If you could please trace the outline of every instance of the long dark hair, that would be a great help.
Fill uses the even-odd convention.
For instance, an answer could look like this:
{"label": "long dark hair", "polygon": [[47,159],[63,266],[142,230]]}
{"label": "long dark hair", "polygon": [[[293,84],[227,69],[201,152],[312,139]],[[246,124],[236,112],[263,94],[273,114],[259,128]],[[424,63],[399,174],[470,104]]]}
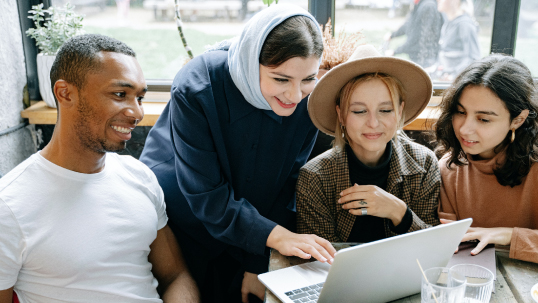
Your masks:
{"label": "long dark hair", "polygon": [[464,89],[469,86],[481,86],[489,89],[502,100],[510,115],[511,121],[519,115],[525,109],[529,110],[529,115],[522,125],[515,132],[515,141],[511,144],[511,131],[506,137],[494,150],[499,152],[506,147],[505,163],[498,163],[493,172],[501,185],[513,187],[522,183],[522,179],[529,173],[531,165],[538,160],[538,121],[537,117],[538,107],[537,93],[530,70],[520,61],[512,57],[498,54],[493,54],[471,64],[458,76],[450,87],[445,91],[441,105],[441,115],[434,127],[438,146],[435,150],[439,156],[450,152],[450,157],[447,162],[447,169],[453,164],[460,166],[466,164],[466,155],[456,137],[452,123],[453,116],[456,112],[460,97]]}
{"label": "long dark hair", "polygon": [[320,59],[323,52],[323,42],[321,34],[313,20],[305,16],[299,15],[288,18],[278,25],[270,32],[265,40],[260,53],[259,60],[260,64],[269,67],[274,67],[279,65],[292,58],[297,57],[308,58],[314,55]]}

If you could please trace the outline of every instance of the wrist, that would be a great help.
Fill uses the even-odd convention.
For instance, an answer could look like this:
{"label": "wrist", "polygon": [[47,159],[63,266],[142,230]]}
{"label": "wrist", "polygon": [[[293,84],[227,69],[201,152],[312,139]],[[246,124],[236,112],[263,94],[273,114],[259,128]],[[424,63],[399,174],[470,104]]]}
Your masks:
{"label": "wrist", "polygon": [[283,233],[288,230],[283,227],[279,225],[276,225],[273,229],[269,235],[267,239],[266,246],[272,248],[277,249],[278,244],[281,241]]}
{"label": "wrist", "polygon": [[397,199],[397,205],[398,205],[396,209],[392,214],[393,216],[390,218],[394,226],[398,226],[401,222],[406,213],[407,209],[407,205],[402,201],[403,200]]}

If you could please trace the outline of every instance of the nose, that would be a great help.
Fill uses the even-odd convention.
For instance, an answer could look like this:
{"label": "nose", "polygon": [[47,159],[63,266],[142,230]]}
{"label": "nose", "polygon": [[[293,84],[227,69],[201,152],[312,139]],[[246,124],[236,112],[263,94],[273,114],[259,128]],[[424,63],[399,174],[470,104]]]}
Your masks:
{"label": "nose", "polygon": [[142,120],[144,116],[144,110],[141,102],[138,101],[137,97],[135,97],[129,104],[124,111],[124,115],[135,120],[134,124],[136,124]]}
{"label": "nose", "polygon": [[367,126],[371,128],[375,128],[379,125],[379,121],[377,116],[375,112],[374,111],[370,111],[367,118]]}
{"label": "nose", "polygon": [[474,123],[473,119],[466,118],[463,122],[459,128],[459,130],[460,134],[465,135],[469,135],[474,133]]}
{"label": "nose", "polygon": [[300,85],[291,85],[291,87],[286,91],[285,95],[286,99],[291,102],[298,103],[302,100],[302,93]]}

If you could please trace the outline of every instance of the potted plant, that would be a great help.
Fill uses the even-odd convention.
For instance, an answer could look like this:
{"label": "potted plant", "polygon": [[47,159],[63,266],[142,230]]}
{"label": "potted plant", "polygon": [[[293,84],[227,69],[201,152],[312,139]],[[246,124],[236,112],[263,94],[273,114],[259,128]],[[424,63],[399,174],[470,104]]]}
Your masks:
{"label": "potted plant", "polygon": [[83,17],[74,12],[74,7],[69,2],[62,8],[56,8],[52,6],[47,9],[43,9],[43,4],[32,6],[32,10],[29,11],[30,16],[28,17],[34,21],[35,27],[27,30],[26,34],[35,40],[40,52],[37,56],[37,66],[39,85],[41,95],[46,104],[51,107],[56,107],[50,81],[50,70],[55,59],[55,55],[64,42],[76,35],[83,33],[82,26]]}

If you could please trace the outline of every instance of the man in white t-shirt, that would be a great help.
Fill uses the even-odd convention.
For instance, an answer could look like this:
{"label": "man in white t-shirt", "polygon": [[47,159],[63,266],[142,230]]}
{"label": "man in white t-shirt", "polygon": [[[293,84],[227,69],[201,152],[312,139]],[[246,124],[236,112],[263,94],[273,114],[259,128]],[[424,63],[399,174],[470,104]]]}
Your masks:
{"label": "man in white t-shirt", "polygon": [[142,99],[147,90],[143,74],[131,48],[119,41],[102,35],[84,35],[72,38],[62,46],[52,67],[51,78],[58,109],[58,120],[50,143],[41,151],[33,155],[0,179],[0,303],[12,303],[14,291],[21,303],[36,302],[199,302],[199,293],[183,261],[177,242],[167,224],[163,193],[153,172],[135,158],[109,153],[123,150],[137,124],[143,117]]}

